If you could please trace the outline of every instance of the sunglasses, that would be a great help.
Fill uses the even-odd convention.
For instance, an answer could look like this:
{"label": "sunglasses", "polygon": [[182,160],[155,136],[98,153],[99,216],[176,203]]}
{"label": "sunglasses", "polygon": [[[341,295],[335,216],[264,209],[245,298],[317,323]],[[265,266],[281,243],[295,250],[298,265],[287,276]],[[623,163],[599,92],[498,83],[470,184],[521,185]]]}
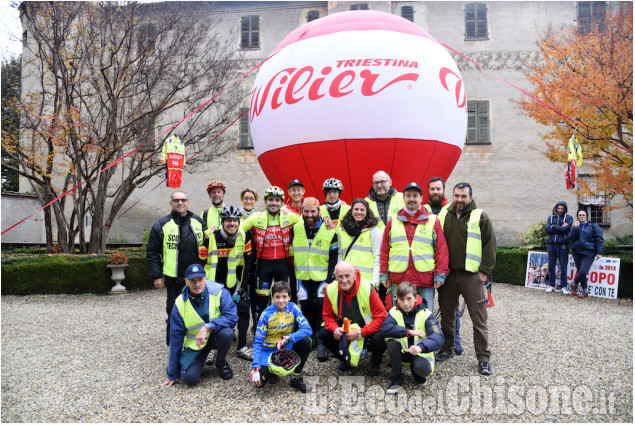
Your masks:
{"label": "sunglasses", "polygon": [[177,203],[183,203],[188,202],[188,199],[182,199],[178,198],[180,199],[172,199],[172,202]]}

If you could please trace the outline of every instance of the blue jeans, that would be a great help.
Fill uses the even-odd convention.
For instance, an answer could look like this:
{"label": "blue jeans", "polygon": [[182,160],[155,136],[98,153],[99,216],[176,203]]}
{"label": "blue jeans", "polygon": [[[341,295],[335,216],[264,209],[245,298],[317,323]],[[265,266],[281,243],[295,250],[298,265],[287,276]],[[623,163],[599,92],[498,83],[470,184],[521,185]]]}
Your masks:
{"label": "blue jeans", "polygon": [[547,250],[548,252],[549,285],[554,288],[557,275],[556,277],[556,262],[560,261],[560,283],[559,288],[563,288],[567,286],[568,250],[568,244],[548,244]]}
{"label": "blue jeans", "polygon": [[[422,287],[416,286],[418,296],[420,296],[426,301],[427,307],[432,313],[434,309],[435,290],[434,287]],[[397,306],[397,292],[398,284],[391,283],[391,297],[393,306]]]}

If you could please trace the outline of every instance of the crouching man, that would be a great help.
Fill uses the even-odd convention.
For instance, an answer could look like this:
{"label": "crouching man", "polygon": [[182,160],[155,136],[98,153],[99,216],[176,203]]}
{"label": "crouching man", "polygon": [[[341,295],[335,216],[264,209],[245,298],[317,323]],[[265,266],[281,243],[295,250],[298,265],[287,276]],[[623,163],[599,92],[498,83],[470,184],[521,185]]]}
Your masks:
{"label": "crouching man", "polygon": [[405,281],[399,284],[397,288],[397,305],[391,309],[381,329],[381,333],[386,339],[387,348],[392,374],[391,380],[386,392],[390,394],[396,393],[404,386],[404,377],[401,364],[409,366],[416,386],[422,386],[426,381],[426,377],[433,373],[435,364],[434,352],[439,349],[445,341],[438,322],[427,307],[425,300],[417,294],[417,289],[413,283]]}
{"label": "crouching man", "polygon": [[177,298],[170,317],[170,342],[169,361],[167,371],[168,378],[162,383],[162,387],[170,387],[179,379],[190,387],[198,383],[207,356],[212,348],[217,348],[216,366],[222,379],[227,380],[233,378],[233,373],[227,362],[226,357],[233,339],[233,329],[238,320],[236,306],[227,290],[219,283],[208,281],[203,266],[196,264],[192,264],[187,269],[185,275],[186,286]]}

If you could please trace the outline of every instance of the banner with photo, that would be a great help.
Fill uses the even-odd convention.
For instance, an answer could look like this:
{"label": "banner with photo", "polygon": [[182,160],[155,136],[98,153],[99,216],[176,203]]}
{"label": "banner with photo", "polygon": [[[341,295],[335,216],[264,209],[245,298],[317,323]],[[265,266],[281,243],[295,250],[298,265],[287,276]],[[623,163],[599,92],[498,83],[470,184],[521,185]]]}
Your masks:
{"label": "banner with photo", "polygon": [[[590,296],[615,299],[617,298],[618,285],[619,281],[620,258],[603,257],[594,261],[587,276],[588,292]],[[529,251],[528,256],[525,283],[525,287],[540,289],[546,289],[549,281],[548,262],[548,254],[545,252]],[[572,255],[569,254],[567,276],[567,281],[570,286],[577,272]],[[560,282],[560,272],[559,262],[556,265],[556,283]]]}

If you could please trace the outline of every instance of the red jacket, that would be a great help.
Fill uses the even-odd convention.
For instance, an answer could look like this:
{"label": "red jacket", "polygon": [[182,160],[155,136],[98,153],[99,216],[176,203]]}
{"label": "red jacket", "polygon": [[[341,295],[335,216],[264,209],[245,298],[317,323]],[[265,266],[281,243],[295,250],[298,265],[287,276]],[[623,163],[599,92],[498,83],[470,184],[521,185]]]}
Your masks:
{"label": "red jacket", "polygon": [[[406,271],[402,273],[390,273],[389,278],[391,282],[397,284],[403,281],[411,281],[415,286],[426,287],[432,287],[435,274],[449,274],[449,255],[446,240],[440,222],[437,220],[434,226],[434,231],[436,235],[435,262],[435,270],[427,272],[420,272],[415,269],[411,253]],[[405,218],[403,222],[409,243],[412,243],[413,236],[417,225],[421,223],[427,223],[429,214],[423,206],[412,217],[403,209],[396,215]],[[388,273],[388,268],[390,245],[390,232],[392,225],[392,217],[386,225],[382,244],[380,260],[380,273]]]}
{"label": "red jacket", "polygon": [[[369,324],[365,325],[361,330],[362,337],[367,337],[379,331],[385,320],[387,314],[385,308],[376,291],[372,290],[369,302],[373,321]],[[323,318],[325,329],[332,333],[339,327],[329,298],[325,296],[323,308]],[[341,303],[345,301],[349,307],[354,296],[356,296],[360,283],[361,275],[358,270],[356,280],[350,294],[347,294],[338,287],[340,306],[338,306],[338,311],[342,312]]]}

